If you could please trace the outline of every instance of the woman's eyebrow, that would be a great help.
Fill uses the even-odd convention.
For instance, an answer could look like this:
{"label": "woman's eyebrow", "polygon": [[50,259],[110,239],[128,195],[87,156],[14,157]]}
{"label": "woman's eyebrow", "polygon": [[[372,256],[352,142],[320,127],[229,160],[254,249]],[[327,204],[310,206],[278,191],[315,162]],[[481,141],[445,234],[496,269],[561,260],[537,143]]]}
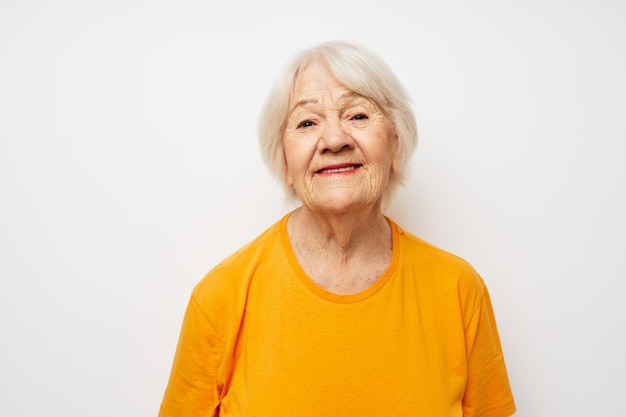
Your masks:
{"label": "woman's eyebrow", "polygon": [[[359,93],[352,91],[348,91],[337,98],[337,102],[344,106],[346,102],[362,99],[368,102],[372,102],[372,100],[365,96]],[[318,104],[319,100],[316,98],[306,98],[299,101],[292,106],[289,112],[289,116],[299,107],[304,107],[310,104]]]}
{"label": "woman's eyebrow", "polygon": [[371,104],[376,104],[374,100],[361,94],[356,92],[351,91],[345,93],[338,98],[337,102],[341,108],[341,106],[351,105],[357,102],[364,101]]}
{"label": "woman's eyebrow", "polygon": [[359,98],[364,99],[369,101],[369,99],[361,94],[353,91],[348,91],[340,96],[337,101],[346,101],[349,99],[357,99]]}
{"label": "woman's eyebrow", "polygon": [[315,98],[307,98],[309,99],[305,99],[301,100],[294,104],[294,106],[290,109],[289,114],[290,115],[299,107],[303,107],[309,104],[315,104],[319,103],[319,100]]}

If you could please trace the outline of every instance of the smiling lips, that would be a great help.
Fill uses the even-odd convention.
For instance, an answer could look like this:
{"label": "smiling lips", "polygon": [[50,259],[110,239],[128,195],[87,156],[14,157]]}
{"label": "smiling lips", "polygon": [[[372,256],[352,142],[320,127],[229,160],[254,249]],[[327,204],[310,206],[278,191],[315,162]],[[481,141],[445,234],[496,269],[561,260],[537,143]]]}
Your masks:
{"label": "smiling lips", "polygon": [[325,167],[315,172],[317,174],[326,175],[333,174],[337,174],[349,172],[354,171],[363,166],[360,164],[340,164],[338,165],[334,165]]}

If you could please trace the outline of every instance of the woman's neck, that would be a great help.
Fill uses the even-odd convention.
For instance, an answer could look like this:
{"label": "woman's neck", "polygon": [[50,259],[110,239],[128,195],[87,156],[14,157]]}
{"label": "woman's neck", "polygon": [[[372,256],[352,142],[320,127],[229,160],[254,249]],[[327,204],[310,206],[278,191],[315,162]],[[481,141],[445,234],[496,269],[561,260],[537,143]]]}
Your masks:
{"label": "woman's neck", "polygon": [[348,255],[352,252],[360,250],[372,245],[379,245],[381,241],[390,241],[391,234],[389,225],[386,219],[382,214],[379,207],[371,207],[365,210],[338,214],[334,213],[321,213],[313,211],[304,206],[295,210],[290,217],[288,227],[290,236],[304,243],[320,248],[328,248]]}
{"label": "woman's neck", "polygon": [[287,228],[292,247],[301,266],[307,275],[321,287],[332,292],[346,294],[359,292],[369,287],[386,271],[392,256],[392,238],[390,225],[378,208],[367,212],[355,212],[339,215],[324,215],[310,211],[305,207],[301,207],[292,213],[288,221]]}

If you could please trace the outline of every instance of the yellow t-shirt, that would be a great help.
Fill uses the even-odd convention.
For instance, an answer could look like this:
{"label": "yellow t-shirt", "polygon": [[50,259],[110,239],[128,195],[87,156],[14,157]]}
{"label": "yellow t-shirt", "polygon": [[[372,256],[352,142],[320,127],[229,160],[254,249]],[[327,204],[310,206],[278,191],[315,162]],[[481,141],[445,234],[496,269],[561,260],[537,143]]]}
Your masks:
{"label": "yellow t-shirt", "polygon": [[211,270],[194,289],[185,317],[169,383],[160,410],[160,417],[240,416],[249,417],[410,417],[507,417],[515,411],[488,292],[481,279],[465,261],[432,246],[404,231],[391,221],[393,240],[392,260],[385,274],[369,288],[357,294],[341,295],[327,292],[308,278],[297,262],[287,234],[287,215],[256,239]]}

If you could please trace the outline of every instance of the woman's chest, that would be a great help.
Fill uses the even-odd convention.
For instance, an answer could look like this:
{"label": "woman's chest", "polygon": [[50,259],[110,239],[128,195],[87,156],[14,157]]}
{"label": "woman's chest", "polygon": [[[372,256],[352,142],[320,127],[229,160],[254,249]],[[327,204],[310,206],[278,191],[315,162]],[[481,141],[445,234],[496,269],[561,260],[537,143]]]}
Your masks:
{"label": "woman's chest", "polygon": [[336,416],[386,416],[390,415],[419,416],[452,416],[460,410],[465,380],[465,349],[462,331],[451,320],[440,317],[433,311],[411,300],[380,297],[360,303],[341,305],[306,296],[297,292],[289,294],[275,294],[275,298],[250,299],[236,342],[234,368],[230,373],[222,401],[223,415],[292,416],[303,417],[324,414]]}

